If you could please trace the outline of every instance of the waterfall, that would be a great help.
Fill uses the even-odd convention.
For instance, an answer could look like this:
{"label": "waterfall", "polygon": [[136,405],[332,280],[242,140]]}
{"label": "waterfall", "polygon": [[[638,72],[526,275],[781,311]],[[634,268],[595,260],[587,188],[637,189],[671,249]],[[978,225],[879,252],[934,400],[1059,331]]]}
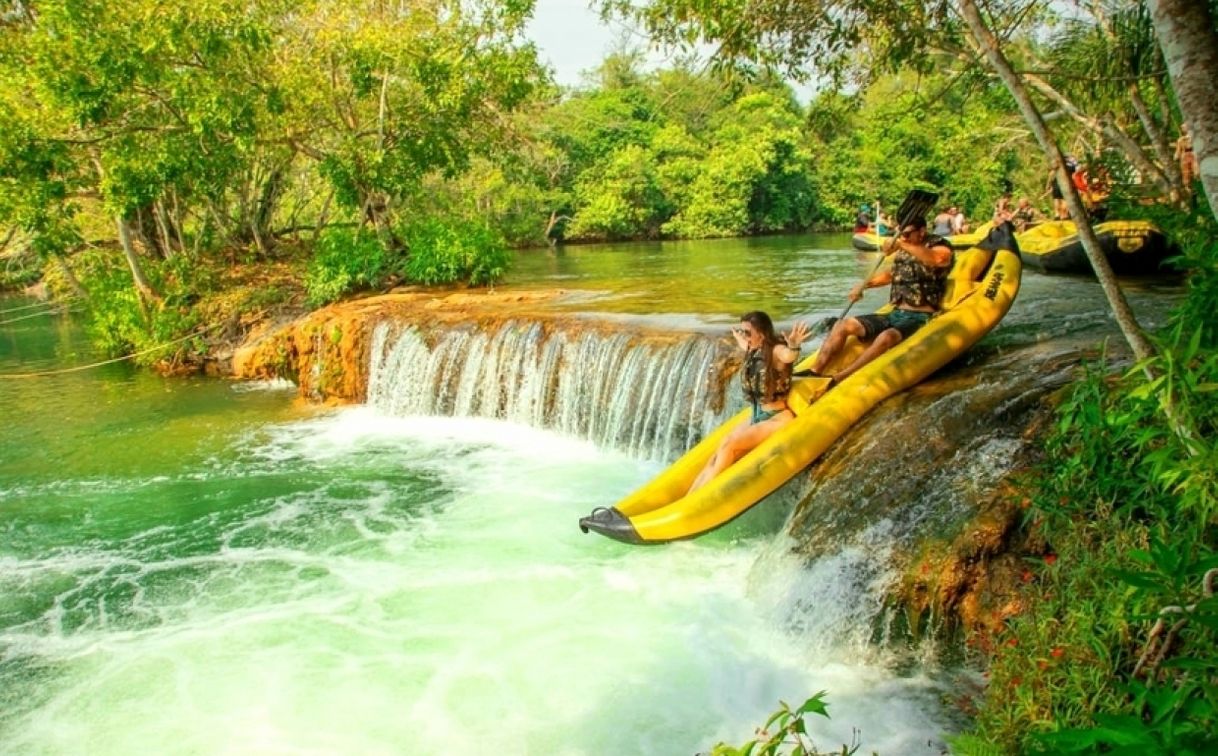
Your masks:
{"label": "waterfall", "polygon": [[425,333],[413,325],[380,323],[373,332],[367,399],[368,405],[392,415],[442,415],[498,418],[559,431],[637,456],[660,461],[674,459],[724,420],[724,384],[717,365],[721,348],[712,340],[692,333],[675,342],[626,333],[606,334],[584,329],[568,331],[534,322],[508,321],[492,332],[471,328]]}

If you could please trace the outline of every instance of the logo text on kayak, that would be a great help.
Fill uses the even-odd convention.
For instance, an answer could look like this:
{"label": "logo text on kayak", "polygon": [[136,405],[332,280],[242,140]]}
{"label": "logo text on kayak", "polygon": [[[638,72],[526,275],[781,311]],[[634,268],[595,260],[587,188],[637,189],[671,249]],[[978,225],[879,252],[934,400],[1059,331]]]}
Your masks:
{"label": "logo text on kayak", "polygon": [[1001,284],[1004,279],[1004,275],[1002,271],[995,271],[995,272],[984,293],[984,296],[992,301],[996,299],[997,294]]}

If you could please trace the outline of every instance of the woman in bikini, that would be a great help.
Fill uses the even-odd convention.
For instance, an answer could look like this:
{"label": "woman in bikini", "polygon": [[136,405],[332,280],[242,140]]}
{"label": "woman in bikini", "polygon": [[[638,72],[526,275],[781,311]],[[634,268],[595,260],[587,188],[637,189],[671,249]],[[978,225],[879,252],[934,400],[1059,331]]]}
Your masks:
{"label": "woman in bikini", "polygon": [[751,422],[736,427],[725,438],[689,488],[690,493],[699,488],[796,417],[786,401],[791,385],[792,366],[798,359],[802,343],[807,339],[809,331],[805,322],[795,322],[790,332],[781,337],[776,333],[771,319],[765,312],[753,311],[741,316],[740,326],[731,330],[738,346],[745,352],[745,361],[741,371],[741,379],[746,397],[752,404]]}

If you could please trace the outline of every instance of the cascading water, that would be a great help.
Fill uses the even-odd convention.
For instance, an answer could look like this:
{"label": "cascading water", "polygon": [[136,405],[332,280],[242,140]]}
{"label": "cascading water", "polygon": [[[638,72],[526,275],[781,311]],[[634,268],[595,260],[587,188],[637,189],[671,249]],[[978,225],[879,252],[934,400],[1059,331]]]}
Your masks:
{"label": "cascading water", "polygon": [[670,459],[696,443],[723,420],[724,390],[715,362],[723,357],[719,346],[707,338],[691,334],[678,341],[652,342],[631,333],[548,329],[537,323],[510,321],[490,333],[468,328],[437,333],[431,347],[417,327],[381,323],[373,333],[367,402],[371,407],[391,415],[436,415],[503,419],[590,440],[602,447],[649,459]]}

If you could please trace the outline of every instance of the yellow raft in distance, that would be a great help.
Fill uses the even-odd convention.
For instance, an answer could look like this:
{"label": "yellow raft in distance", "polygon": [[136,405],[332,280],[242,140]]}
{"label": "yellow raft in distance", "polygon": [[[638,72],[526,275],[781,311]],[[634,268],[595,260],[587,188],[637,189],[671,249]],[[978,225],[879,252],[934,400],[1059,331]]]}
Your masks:
{"label": "yellow raft in distance", "polygon": [[[974,231],[962,234],[951,235],[944,237],[954,250],[967,250],[980,244],[988,235],[993,226],[992,222],[987,221],[981,225]],[[881,237],[873,232],[859,232],[852,235],[852,246],[862,251],[877,251],[880,247]],[[885,243],[892,239],[891,234],[885,234],[882,238]]]}
{"label": "yellow raft in distance", "polygon": [[[746,408],[724,423],[654,479],[611,508],[599,508],[579,521],[580,528],[631,544],[655,544],[696,537],[731,521],[804,469],[879,402],[918,383],[971,347],[1003,318],[1020,290],[1021,262],[1009,223],[991,232],[983,245],[958,253],[949,278],[944,310],[916,333],[826,393],[827,379],[812,378],[796,380],[788,400],[797,417],[702,488],[686,496],[689,486],[728,433],[741,422],[749,422],[751,410]],[[852,337],[827,372],[833,372],[853,360],[863,346]],[[815,352],[797,365],[796,370],[811,368]]]}
{"label": "yellow raft in distance", "polygon": [[[1163,233],[1149,221],[1114,220],[1095,224],[1093,229],[1107,258],[1116,274],[1142,274],[1159,272],[1169,252],[1169,246]],[[1028,266],[1045,272],[1092,272],[1092,266],[1084,251],[1075,222],[1067,220],[1041,222],[1016,236],[1023,261]]]}

